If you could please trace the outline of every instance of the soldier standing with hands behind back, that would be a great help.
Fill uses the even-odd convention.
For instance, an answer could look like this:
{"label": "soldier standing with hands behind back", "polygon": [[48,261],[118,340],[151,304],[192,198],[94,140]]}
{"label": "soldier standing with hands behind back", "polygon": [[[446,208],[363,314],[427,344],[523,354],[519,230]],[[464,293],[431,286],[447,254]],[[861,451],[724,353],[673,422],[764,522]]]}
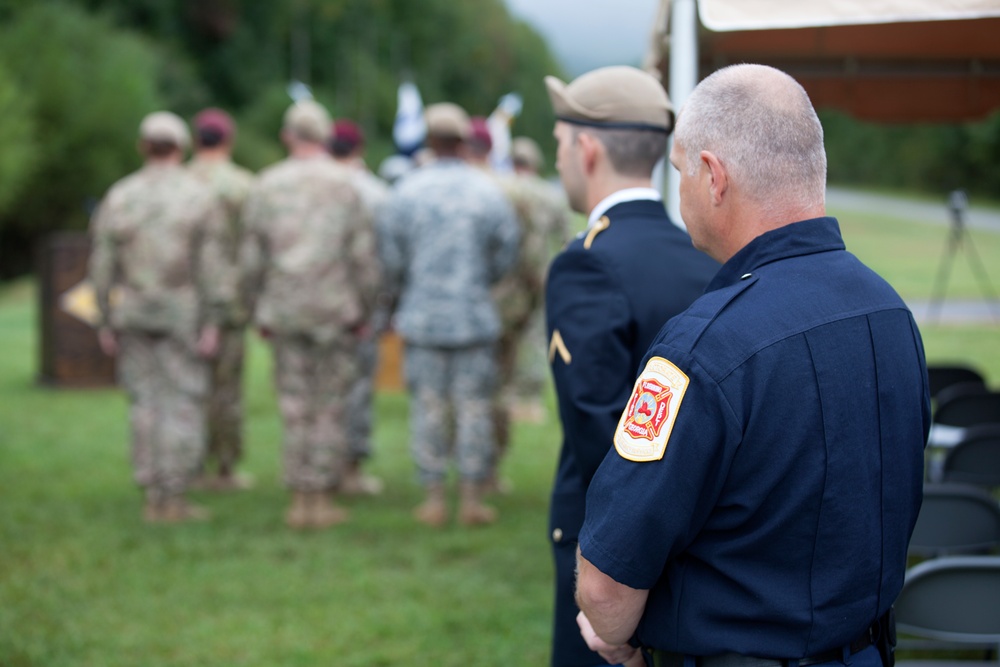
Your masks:
{"label": "soldier standing with hands behind back", "polygon": [[[245,348],[245,328],[249,314],[244,282],[239,274],[237,292],[221,329],[219,351],[212,361],[211,388],[209,396],[207,450],[202,472],[203,487],[218,490],[245,488],[250,485],[250,478],[236,473],[236,466],[243,454],[243,410],[242,391]],[[224,207],[226,216],[225,250],[228,260],[238,269],[238,255],[243,234],[241,215],[242,208],[253,182],[253,173],[231,162],[231,153],[235,136],[235,126],[229,114],[219,108],[208,108],[196,115],[193,122],[195,131],[194,154],[188,166],[189,171],[200,181],[213,189]]]}
{"label": "soldier standing with hands behind back", "polygon": [[217,198],[182,167],[184,152],[190,142],[188,130],[182,119],[167,111],[148,115],[140,125],[139,149],[145,160],[143,168],[115,184],[104,197],[91,224],[93,247],[88,273],[96,291],[99,310],[99,341],[105,353],[118,357],[118,377],[129,396],[134,478],[145,493],[144,520],[151,522],[177,522],[208,517],[205,511],[187,502],[185,496],[205,450],[205,404],[209,387],[209,369],[205,360],[218,349],[219,329],[235,291],[235,273],[224,252],[225,214]]}
{"label": "soldier standing with hands behind back", "polygon": [[400,295],[394,325],[405,342],[406,377],[412,398],[410,409],[411,448],[427,498],[414,512],[416,520],[431,526],[443,526],[448,517],[445,489],[451,446],[449,420],[454,418],[454,446],[461,487],[459,522],[466,525],[493,523],[496,511],[482,502],[483,484],[490,472],[494,451],[490,401],[496,379],[495,345],[501,326],[489,290],[515,262],[518,245],[518,225],[510,203],[492,179],[461,160],[472,128],[467,113],[455,104],[443,103],[427,107],[428,142],[437,159],[400,180],[380,214],[380,252],[389,293]]}
{"label": "soldier standing with hands behind back", "polygon": [[312,99],[296,103],[286,111],[281,135],[290,157],[262,172],[247,202],[244,214],[246,237],[243,256],[252,293],[257,295],[253,322],[273,347],[278,401],[284,424],[284,478],[293,495],[285,520],[293,528],[324,528],[347,520],[347,510],[334,504],[332,494],[342,477],[347,454],[345,400],[356,373],[356,349],[359,338],[364,336],[379,281],[374,231],[370,217],[346,167],[336,164],[326,150],[332,121],[326,109]]}

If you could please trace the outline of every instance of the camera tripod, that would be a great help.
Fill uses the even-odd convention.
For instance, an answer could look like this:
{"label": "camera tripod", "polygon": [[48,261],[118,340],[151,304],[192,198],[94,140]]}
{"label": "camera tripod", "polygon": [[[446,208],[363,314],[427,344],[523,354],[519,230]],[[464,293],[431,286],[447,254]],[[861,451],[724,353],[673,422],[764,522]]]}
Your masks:
{"label": "camera tripod", "polygon": [[937,323],[945,296],[948,279],[954,258],[961,248],[965,248],[973,271],[983,293],[989,303],[995,317],[1000,321],[1000,306],[985,269],[974,246],[973,240],[968,233],[965,217],[969,199],[963,189],[950,192],[949,201],[949,208],[951,215],[951,223],[948,239],[935,282],[932,299],[928,311],[928,320]]}

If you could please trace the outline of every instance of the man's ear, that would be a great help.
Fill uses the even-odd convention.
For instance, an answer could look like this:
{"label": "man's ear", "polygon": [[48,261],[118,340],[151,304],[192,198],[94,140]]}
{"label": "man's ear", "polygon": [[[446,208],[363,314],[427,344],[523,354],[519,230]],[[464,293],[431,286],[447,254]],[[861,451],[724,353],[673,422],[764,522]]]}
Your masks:
{"label": "man's ear", "polygon": [[577,139],[585,173],[592,173],[597,163],[599,157],[604,151],[603,145],[595,138],[587,132],[578,132]]}
{"label": "man's ear", "polygon": [[711,151],[701,151],[700,156],[702,163],[708,174],[707,182],[713,205],[720,205],[728,190],[728,175],[726,170],[719,159]]}

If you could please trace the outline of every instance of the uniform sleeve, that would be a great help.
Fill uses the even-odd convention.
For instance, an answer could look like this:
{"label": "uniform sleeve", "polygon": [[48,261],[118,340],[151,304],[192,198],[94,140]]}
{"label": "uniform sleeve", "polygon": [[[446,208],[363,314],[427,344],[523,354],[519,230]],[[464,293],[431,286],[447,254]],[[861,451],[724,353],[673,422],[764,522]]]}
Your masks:
{"label": "uniform sleeve", "polygon": [[381,269],[376,246],[376,237],[372,212],[364,203],[359,193],[349,218],[357,222],[353,227],[349,241],[349,260],[353,269],[354,284],[364,308],[366,321],[373,312],[380,284]]}
{"label": "uniform sleeve", "polygon": [[264,288],[264,275],[267,259],[267,246],[261,230],[262,205],[255,190],[251,190],[244,204],[241,215],[241,220],[243,227],[238,259],[242,281],[241,292],[246,300],[246,306],[251,317],[258,299]]}
{"label": "uniform sleeve", "polygon": [[107,196],[98,206],[90,222],[91,250],[88,268],[88,277],[95,291],[98,314],[97,327],[107,327],[110,321],[110,292],[116,275],[116,250],[114,237],[110,222],[110,205]]}
{"label": "uniform sleeve", "polygon": [[210,194],[206,197],[205,210],[198,253],[198,288],[202,304],[202,314],[200,320],[203,324],[220,325],[230,320],[231,310],[237,299],[238,293],[238,267],[232,255],[228,250],[233,242],[224,203],[220,198]]}
{"label": "uniform sleeve", "polygon": [[378,255],[381,265],[383,286],[391,302],[395,303],[403,287],[407,248],[403,232],[407,222],[405,218],[405,203],[400,195],[394,193],[378,208],[376,220]]}
{"label": "uniform sleeve", "polygon": [[614,446],[593,477],[587,496],[586,516],[579,540],[583,556],[605,574],[618,582],[637,589],[651,589],[661,576],[667,561],[681,553],[694,539],[715,507],[741,437],[741,429],[720,386],[688,356],[661,344],[652,346],[646,358],[658,357],[668,360],[688,377],[690,383],[676,408],[677,414],[661,459],[648,461],[629,460]]}
{"label": "uniform sleeve", "polygon": [[496,283],[516,265],[520,239],[520,228],[514,208],[506,196],[501,195],[497,199],[494,209],[495,220],[494,247],[491,255],[492,265],[490,275],[492,283]]}
{"label": "uniform sleeve", "polygon": [[551,267],[546,288],[546,312],[550,349],[550,363],[557,393],[563,429],[564,447],[573,451],[580,467],[580,475],[585,485],[590,480],[611,446],[613,432],[635,378],[631,350],[633,343],[628,304],[620,286],[608,273],[597,255],[576,245],[556,257]]}

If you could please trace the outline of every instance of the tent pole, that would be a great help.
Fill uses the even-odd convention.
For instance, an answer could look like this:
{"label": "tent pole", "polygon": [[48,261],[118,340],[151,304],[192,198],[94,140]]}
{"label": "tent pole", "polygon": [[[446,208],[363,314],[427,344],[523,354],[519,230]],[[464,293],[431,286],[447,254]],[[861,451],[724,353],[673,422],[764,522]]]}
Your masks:
{"label": "tent pole", "polygon": [[[670,16],[669,95],[675,109],[679,109],[694,88],[698,81],[698,47],[697,38],[698,24],[696,0],[671,0]],[[667,164],[667,192],[666,196],[668,213],[676,224],[683,226],[679,205],[679,173]]]}

